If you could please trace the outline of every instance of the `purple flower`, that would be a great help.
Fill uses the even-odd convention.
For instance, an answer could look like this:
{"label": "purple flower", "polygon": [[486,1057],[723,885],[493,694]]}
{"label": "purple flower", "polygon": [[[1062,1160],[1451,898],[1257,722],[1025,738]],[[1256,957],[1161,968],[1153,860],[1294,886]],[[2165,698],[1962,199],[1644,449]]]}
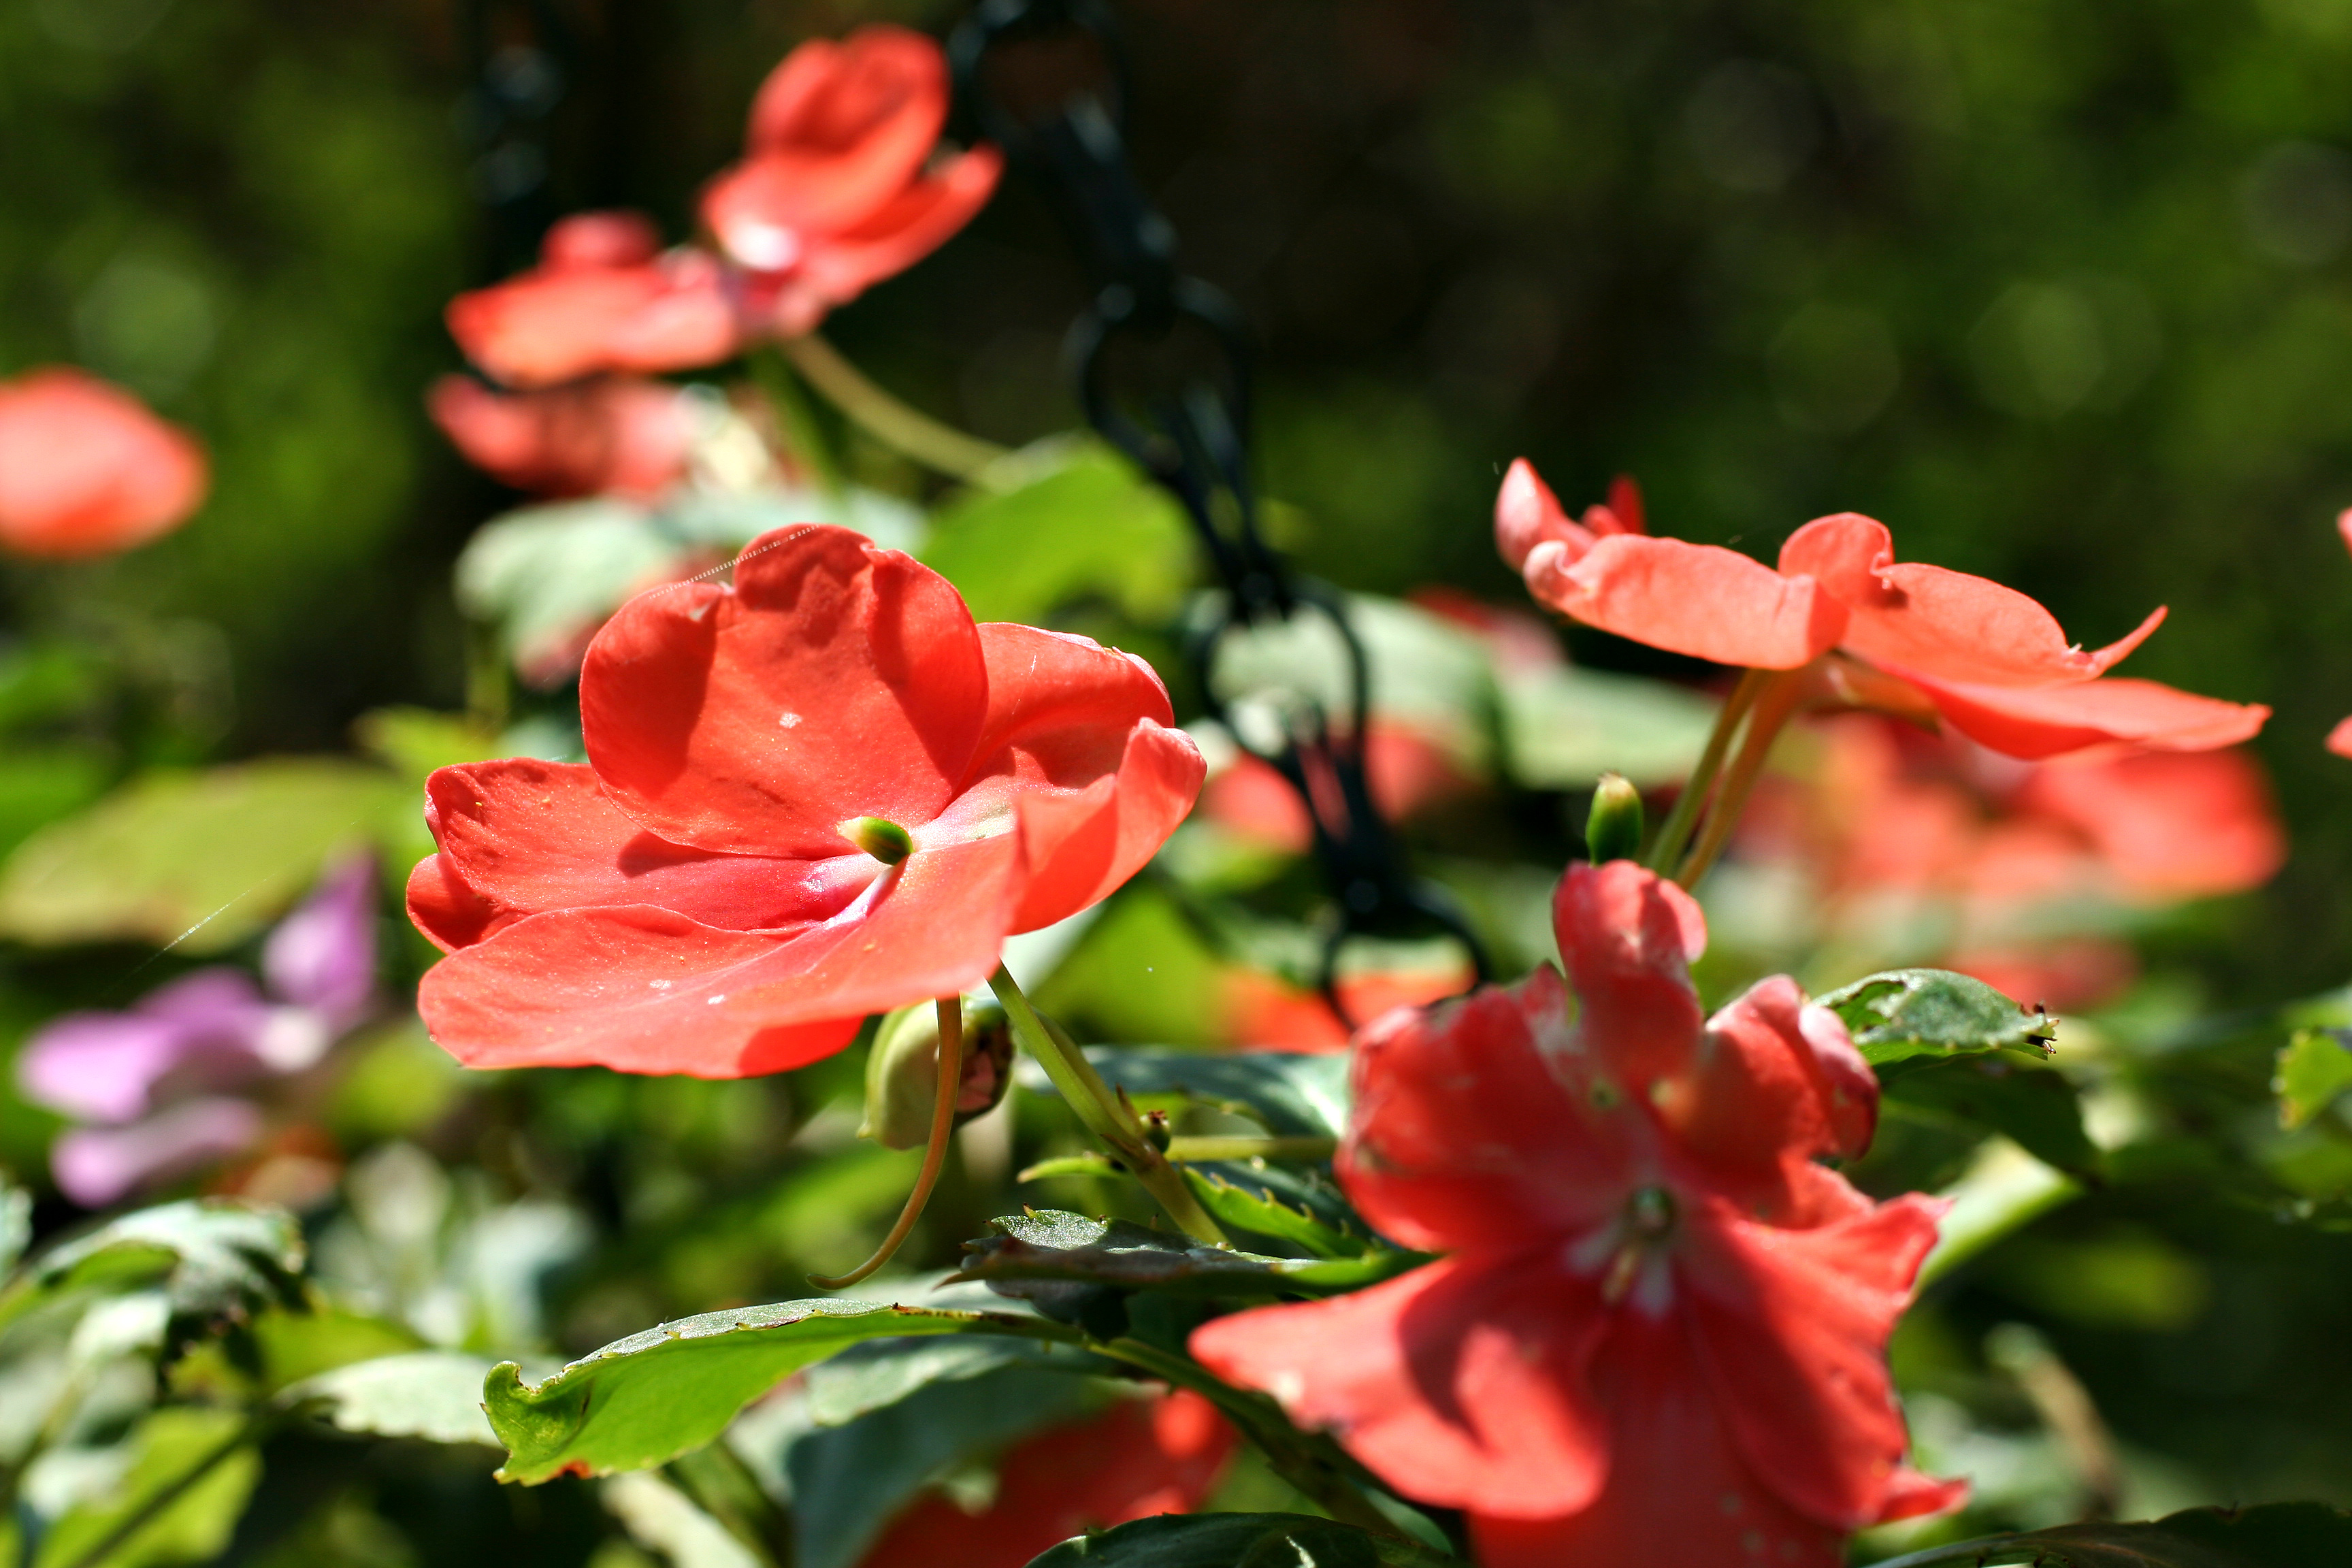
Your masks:
{"label": "purple flower", "polygon": [[102,1206],[145,1184],[190,1171],[252,1146],[263,1131],[264,1115],[253,1103],[223,1092],[311,1066],[373,1006],[376,875],[372,862],[360,858],[330,870],[309,898],[278,926],[265,946],[262,965],[267,992],[241,971],[220,967],[198,970],[155,990],[126,1012],[79,1012],[58,1018],[27,1042],[16,1068],[24,1097],[87,1125],[60,1136],[51,1151],[52,1171],[63,1194],[87,1207]]}

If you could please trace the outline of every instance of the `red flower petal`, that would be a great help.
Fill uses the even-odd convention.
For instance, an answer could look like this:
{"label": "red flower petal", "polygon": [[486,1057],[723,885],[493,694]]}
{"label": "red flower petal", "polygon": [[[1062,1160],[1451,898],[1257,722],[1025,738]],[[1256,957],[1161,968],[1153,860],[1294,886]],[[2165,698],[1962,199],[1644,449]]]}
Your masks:
{"label": "red flower petal", "polygon": [[1498,491],[1495,507],[1495,524],[1498,552],[1513,571],[1522,570],[1530,553],[1540,543],[1556,541],[1567,545],[1565,563],[1572,564],[1594,542],[1591,533],[1569,518],[1554,494],[1526,458],[1515,459]]}
{"label": "red flower petal", "polygon": [[446,959],[425,976],[418,1005],[432,1037],[469,1067],[600,1065],[625,1071],[733,1078],[784,1070],[827,1055],[849,1042],[864,1015],[965,990],[994,969],[1020,883],[1018,837],[1008,836],[913,855],[853,911],[796,935],[724,931],[651,905],[560,910],[528,918]]}
{"label": "red flower petal", "polygon": [[515,759],[443,768],[428,779],[426,814],[441,852],[419,865],[410,882],[412,919],[445,952],[470,944],[527,916],[561,909],[651,903],[721,929],[768,931],[828,919],[850,902],[883,868],[862,852],[818,861],[715,854],[669,843],[641,828],[611,805],[588,767]]}
{"label": "red flower petal", "polygon": [[695,418],[688,402],[675,386],[618,377],[532,394],[500,395],[467,376],[452,374],[437,380],[426,398],[430,416],[468,460],[506,485],[554,497],[617,492],[648,496],[667,488],[687,473],[695,433]]}
{"label": "red flower petal", "polygon": [[2057,621],[2036,600],[1990,580],[1930,565],[1895,563],[1891,537],[1883,524],[1857,514],[1844,513],[1815,520],[1790,535],[1780,555],[1781,572],[1808,574],[1845,605],[1851,616],[1840,646],[1864,659],[1937,679],[2000,684],[2034,684],[2090,679],[2111,668],[2154,631],[2166,613],[2158,608],[2128,637],[2095,653],[2073,647]]}
{"label": "red flower petal", "polygon": [[2327,750],[2340,756],[2352,757],[2352,718],[2347,718],[2336,724],[2331,731],[2325,743]]}
{"label": "red flower petal", "polygon": [[573,214],[552,224],[541,239],[541,268],[551,270],[625,268],[655,260],[661,248],[659,234],[651,219],[640,212],[616,209]]}
{"label": "red flower petal", "polygon": [[452,336],[474,363],[500,382],[518,388],[545,387],[599,372],[656,373],[697,368],[726,359],[737,352],[741,339],[734,308],[715,259],[691,251],[623,267],[546,266],[452,300],[444,315]]}
{"label": "red flower petal", "polygon": [[1938,1480],[1907,1467],[1900,1468],[1889,1484],[1882,1510],[1874,1523],[1885,1523],[1927,1516],[1954,1510],[1967,1501],[1972,1488],[1966,1479]]}
{"label": "red flower petal", "polygon": [[2054,764],[2032,770],[2015,797],[2018,806],[2067,823],[2090,839],[2127,892],[2152,899],[2180,899],[2240,891],[2266,882],[2284,861],[2285,839],[2266,775],[2250,753],[2231,750],[2205,752],[2145,752],[2078,765]]}
{"label": "red flower petal", "polygon": [[814,526],[764,534],[739,557],[733,589],[697,583],[644,594],[623,607],[593,639],[584,661],[581,690],[583,730],[591,763],[618,807],[666,839],[710,850],[824,859],[848,851],[836,825],[870,815],[915,831],[948,805],[971,763],[987,707],[988,679],[979,637],[954,588],[905,554],[879,549],[845,528]]}
{"label": "red flower petal", "polygon": [[127,392],[69,367],[47,367],[0,384],[0,549],[28,556],[63,558],[107,554],[136,547],[174,529],[202,503],[209,479],[205,452],[187,432],[161,419]]}
{"label": "red flower petal", "polygon": [[1717,1403],[1692,1360],[1686,1336],[1675,1321],[1622,1314],[1596,1363],[1595,1381],[1611,1415],[1606,1485],[1589,1508],[1563,1518],[1514,1520],[1474,1512],[1471,1523],[1478,1561],[1487,1568],[1550,1568],[1654,1564],[1664,1568],[1841,1568],[1843,1532],[1795,1511],[1759,1481],[1731,1444]]}
{"label": "red flower petal", "polygon": [[1937,680],[1901,671],[1932,700],[1943,721],[1992,750],[2025,760],[2040,760],[2095,745],[2120,742],[2155,750],[2189,752],[2216,749],[2248,740],[2259,731],[2272,710],[2266,706],[2236,704],[2182,691],[2153,681],[2115,677],[2050,686],[1999,686]]}
{"label": "red flower petal", "polygon": [[1022,832],[1031,856],[1028,888],[1014,921],[1015,931],[1037,929],[1080,911],[1109,895],[1144,866],[1186,816],[1198,794],[1205,765],[1197,749],[1183,732],[1138,719],[1117,772],[1074,795],[1032,788],[1017,796]]}
{"label": "red flower petal", "polygon": [[847,303],[870,285],[908,268],[961,230],[991,198],[1003,172],[1003,157],[992,147],[980,146],[942,162],[932,174],[909,185],[861,222],[814,241],[797,280],[833,304]]}
{"label": "red flower petal", "polygon": [[1215,1321],[1195,1331],[1189,1342],[1195,1357],[1223,1378],[1272,1393],[1302,1426],[1332,1428],[1354,1457],[1406,1494],[1430,1502],[1526,1517],[1566,1512],[1587,1505],[1601,1488],[1608,1458],[1608,1434],[1589,1386],[1593,1352],[1609,1321],[1591,1282],[1522,1257],[1490,1262],[1440,1261],[1366,1290],[1318,1302],[1262,1309]]}
{"label": "red flower petal", "polygon": [[1577,1097],[1590,1085],[1563,1083],[1566,1049],[1558,1038],[1566,1005],[1559,973],[1545,965],[1514,988],[1486,987],[1461,1000],[1417,1011],[1390,1013],[1359,1032],[1354,1074],[1357,1106],[1337,1167],[1352,1200],[1377,1228],[1405,1245],[1425,1249],[1513,1249],[1545,1233],[1566,1235],[1603,1221],[1623,1197],[1637,1110],[1617,1097]]}
{"label": "red flower petal", "polygon": [[1582,1049],[1594,1055],[1594,1074],[1611,1079],[1617,1091],[1645,1100],[1657,1083],[1685,1072],[1698,1046],[1703,1014],[1687,967],[1705,949],[1707,931],[1697,905],[1681,888],[1629,860],[1599,866],[1571,863],[1554,896],[1555,935],[1582,1009],[1576,1032]]}
{"label": "red flower petal", "polygon": [[1847,623],[1844,607],[1807,576],[1786,576],[1740,552],[1717,547],[1626,533],[1600,539],[1579,557],[1559,542],[1541,542],[1527,558],[1524,570],[1529,590],[1539,602],[1588,625],[1659,648],[1728,665],[1769,668],[1797,668],[1835,646]]}
{"label": "red flower petal", "polygon": [[[896,189],[916,175],[945,125],[950,89],[944,51],[925,34],[886,24],[859,27],[839,42],[814,38],[793,48],[762,83],[751,110],[746,145],[754,155],[795,154],[812,166],[813,180],[823,160],[864,172],[868,182]],[[829,210],[821,191],[803,195],[814,212]],[[836,174],[835,182],[856,187],[856,183]]]}
{"label": "red flower petal", "polygon": [[1719,1200],[1687,1215],[1675,1279],[1688,1288],[1687,1312],[1700,1359],[1740,1456],[1779,1497],[1814,1518],[1851,1530],[1878,1520],[1907,1441],[1883,1355],[1885,1343],[1908,1299],[1917,1268],[1936,1240],[1936,1219],[1946,1205],[1913,1194],[1832,1225],[1798,1231],[1754,1223]]}

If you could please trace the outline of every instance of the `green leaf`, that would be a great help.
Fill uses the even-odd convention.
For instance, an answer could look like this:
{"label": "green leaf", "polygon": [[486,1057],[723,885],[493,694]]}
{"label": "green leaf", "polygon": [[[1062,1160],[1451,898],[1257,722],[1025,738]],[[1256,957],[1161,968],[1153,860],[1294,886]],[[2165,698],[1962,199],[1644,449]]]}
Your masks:
{"label": "green leaf", "polygon": [[957,1336],[882,1340],[854,1345],[809,1368],[803,1384],[810,1420],[822,1426],[840,1426],[939,1384],[969,1382],[1016,1365],[1077,1374],[1112,1372],[1113,1364],[1074,1346],[1010,1338]]}
{"label": "green leaf", "polygon": [[[1087,1048],[1086,1057],[1112,1086],[1124,1089],[1139,1103],[1156,1100],[1194,1103],[1249,1116],[1278,1136],[1338,1137],[1344,1132],[1351,1103],[1348,1054],[1272,1051],[1209,1052],[1164,1047],[1099,1047]],[[1023,1087],[1053,1093],[1050,1080],[1024,1057],[1021,1079]]]}
{"label": "green leaf", "polygon": [[2028,1533],[2002,1534],[1926,1549],[1877,1563],[1874,1568],[1925,1568],[1943,1564],[2035,1564],[2044,1568],[2313,1568],[2352,1562],[2352,1516],[2316,1502],[2295,1502],[2234,1510],[2202,1508],[2174,1513],[2154,1522],[2070,1524]]}
{"label": "green leaf", "polygon": [[104,1496],[67,1510],[43,1540],[36,1568],[65,1568],[81,1561],[151,1505],[156,1510],[97,1562],[104,1568],[145,1568],[149,1565],[209,1563],[226,1547],[262,1470],[259,1451],[249,1440],[255,1429],[240,1412],[180,1406],[152,1412],[137,1427],[130,1469]]}
{"label": "green leaf", "polygon": [[1431,1568],[1455,1561],[1405,1540],[1381,1536],[1330,1521],[1286,1513],[1160,1515],[1068,1541],[1033,1560],[1028,1568],[1078,1568],[1087,1563],[1105,1568]]}
{"label": "green leaf", "polygon": [[15,1266],[30,1239],[32,1200],[29,1191],[0,1175],[0,1277]]}
{"label": "green leaf", "polygon": [[1053,611],[1082,596],[1106,596],[1134,622],[1155,626],[1173,618],[1194,570],[1194,544],[1177,505],[1123,458],[1097,444],[1076,446],[1063,462],[1015,489],[971,495],[941,511],[922,560],[957,585],[977,620],[1046,624]]}
{"label": "green leaf", "polygon": [[2053,1023],[2047,1016],[2024,1007],[1986,984],[1967,975],[1933,969],[1904,969],[1872,975],[1815,999],[1841,1016],[1863,1055],[1886,1082],[1897,1075],[1889,1068],[1906,1070],[1937,1059],[2008,1050],[2041,1060],[2051,1055]]}
{"label": "green leaf", "polygon": [[1946,1060],[1930,1070],[1906,1072],[1885,1087],[1886,1100],[2004,1134],[2050,1165],[2096,1185],[2103,1180],[2104,1160],[2084,1129],[2076,1090],[2063,1075],[2046,1068],[2024,1065],[2000,1056]]}
{"label": "green leaf", "polygon": [[446,1351],[422,1351],[354,1363],[294,1384],[278,1397],[286,1406],[312,1405],[341,1431],[385,1436],[413,1437],[443,1444],[478,1443],[496,1447],[500,1444],[481,1407],[484,1381],[493,1366],[489,1358]]}
{"label": "green leaf", "polygon": [[1532,789],[1576,789],[1592,785],[1604,772],[1615,771],[1644,789],[1687,778],[1713,725],[1717,704],[1689,689],[1654,679],[1563,666],[1505,677],[1500,687],[1507,772],[1516,783]]}
{"label": "green leaf", "polygon": [[223,951],[257,931],[304,891],[335,853],[380,839],[416,808],[405,787],[388,773],[346,760],[275,759],[198,773],[146,774],[84,811],[33,833],[0,868],[0,934],[39,944],[136,940],[199,953]]}
{"label": "green leaf", "polygon": [[991,1236],[966,1244],[965,1276],[985,1280],[1002,1293],[1031,1300],[1049,1317],[1077,1308],[1092,1289],[1157,1290],[1197,1299],[1262,1298],[1283,1294],[1319,1296],[1360,1289],[1425,1262],[1419,1254],[1380,1248],[1340,1258],[1282,1258],[1213,1247],[1123,1220],[1092,1218],[1062,1211],[1034,1210],[990,1221]]}
{"label": "green leaf", "polygon": [[2032,1156],[2007,1139],[1996,1137],[1982,1143],[1968,1173],[1940,1194],[1953,1202],[1938,1226],[1938,1242],[1922,1264],[1917,1281],[1921,1289],[2052,1210],[2083,1194],[2082,1184]]}
{"label": "green leaf", "polygon": [[2289,1131],[2304,1126],[2328,1110],[2347,1089],[2352,1089],[2352,1031],[2338,1029],[2308,1029],[2297,1032],[2278,1056],[2273,1088],[2278,1096],[2281,1124]]}
{"label": "green leaf", "polygon": [[491,1369],[483,1389],[490,1425],[510,1454],[499,1478],[535,1484],[562,1474],[600,1475],[660,1464],[711,1442],[743,1406],[791,1373],[853,1342],[884,1337],[962,1333],[1059,1338],[1066,1334],[1034,1320],[1003,1313],[936,1310],[827,1297],[722,1311],[668,1322],[604,1347],[536,1384],[527,1384],[512,1361]]}
{"label": "green leaf", "polygon": [[1361,1257],[1375,1246],[1368,1237],[1333,1225],[1303,1207],[1290,1206],[1264,1181],[1255,1184],[1232,1180],[1224,1170],[1189,1165],[1182,1168],[1184,1176],[1201,1203],[1221,1225],[1290,1244],[1314,1258],[1342,1258]]}
{"label": "green leaf", "polygon": [[183,1201],[128,1214],[37,1258],[0,1294],[0,1330],[39,1305],[78,1291],[123,1292],[162,1286],[173,1317],[184,1321],[241,1315],[268,1300],[293,1299],[306,1254],[299,1226],[286,1211],[226,1199]]}

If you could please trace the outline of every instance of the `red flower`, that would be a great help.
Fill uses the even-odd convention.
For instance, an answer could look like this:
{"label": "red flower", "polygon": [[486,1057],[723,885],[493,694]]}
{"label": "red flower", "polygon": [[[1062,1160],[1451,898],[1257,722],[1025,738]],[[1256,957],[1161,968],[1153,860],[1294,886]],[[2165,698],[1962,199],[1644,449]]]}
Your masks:
{"label": "red flower", "polygon": [[1837,1564],[1843,1533],[1896,1514],[1948,1506],[1960,1495],[1901,1469],[1906,1439],[1882,1351],[1934,1235],[1938,1205],[1916,1194],[1875,1205],[1815,1159],[1866,1146],[1876,1113],[1876,1084],[1837,1019],[1776,976],[1705,1020],[1685,965],[1705,945],[1703,917],[1681,889],[1630,862],[1570,868],[1555,903],[1556,928],[1580,1011],[1554,969],[1421,1013],[1393,1013],[1359,1037],[1356,1116],[1337,1163],[1342,1184],[1369,1221],[1402,1243],[1450,1256],[1360,1294],[1225,1317],[1194,1331],[1192,1352],[1221,1375],[1273,1393],[1302,1424],[1333,1429],[1357,1458],[1412,1497],[1464,1509],[1488,1568],[1586,1563]]}
{"label": "red flower", "polygon": [[661,254],[656,231],[642,215],[601,211],[568,217],[548,230],[540,266],[496,286],[458,295],[446,310],[447,328],[469,359],[492,377],[513,387],[542,388],[599,372],[656,373],[701,367],[735,354],[742,338],[726,279],[717,258],[686,247]]}
{"label": "red flower", "polygon": [[604,378],[539,392],[502,395],[464,375],[446,375],[434,384],[426,401],[433,419],[470,462],[512,488],[554,497],[618,493],[648,497],[667,489],[687,473],[696,430],[695,411],[677,387],[628,377]]}
{"label": "red flower", "polygon": [[929,1496],[900,1515],[861,1560],[861,1568],[1018,1568],[1070,1537],[1159,1514],[1189,1512],[1212,1491],[1236,1444],[1235,1434],[1205,1397],[1181,1389],[1149,1401],[1124,1399],[1102,1415],[1048,1430],[1014,1446],[1003,1459],[994,1501],[979,1514],[968,1514],[940,1495]]}
{"label": "red flower", "polygon": [[178,526],[200,505],[208,485],[204,451],[188,433],[159,418],[128,393],[70,367],[47,367],[0,384],[0,547],[26,556],[68,557],[111,553],[142,545]]}
{"label": "red flower", "polygon": [[839,1049],[866,1014],[961,991],[990,974],[1005,935],[1054,922],[1107,896],[1147,860],[1190,808],[1204,767],[1147,665],[1086,639],[1010,624],[975,625],[950,584],[916,562],[842,528],[809,526],[765,534],[740,555],[732,587],[691,582],[638,595],[590,644],[580,687],[588,766],[512,760],[440,769],[427,783],[427,818],[439,847],[409,880],[411,918],[452,957],[426,974],[418,1004],[434,1038],[472,1067],[599,1064],[625,1070],[725,1077],[779,1071]]}
{"label": "red flower", "polygon": [[1850,512],[1812,521],[1789,538],[1775,570],[1731,550],[1642,535],[1639,522],[1599,508],[1573,523],[1524,458],[1507,475],[1496,501],[1497,545],[1539,601],[1582,622],[1637,641],[1721,663],[1759,668],[1797,669],[1833,649],[1903,683],[1954,729],[2004,754],[2036,759],[2111,742],[2182,752],[2231,745],[2257,732],[2270,710],[2200,697],[2146,680],[2100,679],[2157,627],[2161,608],[2123,640],[2093,653],[2071,645],[2054,619],[2033,599],[1983,578],[1894,559],[1889,532],[1877,521]]}
{"label": "red flower", "polygon": [[797,47],[770,75],[751,106],[745,160],[719,175],[703,195],[702,217],[730,258],[751,274],[751,310],[785,336],[808,332],[832,309],[928,255],[967,222],[992,195],[1002,168],[999,153],[985,146],[933,162],[950,97],[943,51],[930,37],[892,26],[868,26],[839,44],[817,38]]}
{"label": "red flower", "polygon": [[[2347,718],[2335,726],[2326,742],[2326,749],[2340,756],[2352,757],[2352,718]],[[2337,526],[2339,534],[2348,548],[2352,548],[2352,509],[2338,514]]]}

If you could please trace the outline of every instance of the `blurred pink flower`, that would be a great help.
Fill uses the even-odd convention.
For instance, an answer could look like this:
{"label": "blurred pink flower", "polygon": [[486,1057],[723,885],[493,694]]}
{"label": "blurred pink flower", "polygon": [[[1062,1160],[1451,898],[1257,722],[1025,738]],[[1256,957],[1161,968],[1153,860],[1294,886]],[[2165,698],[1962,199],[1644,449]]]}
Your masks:
{"label": "blurred pink flower", "polygon": [[604,377],[535,392],[501,393],[465,375],[450,374],[436,382],[426,401],[431,416],[469,462],[512,488],[554,498],[609,493],[650,497],[668,488],[688,473],[696,425],[693,408],[679,388],[636,377]]}
{"label": "blurred pink flower", "polygon": [[201,447],[187,432],[157,417],[131,394],[71,367],[41,368],[0,384],[0,548],[31,557],[73,557],[112,553],[145,543],[182,524],[201,502],[207,488],[207,464]]}

